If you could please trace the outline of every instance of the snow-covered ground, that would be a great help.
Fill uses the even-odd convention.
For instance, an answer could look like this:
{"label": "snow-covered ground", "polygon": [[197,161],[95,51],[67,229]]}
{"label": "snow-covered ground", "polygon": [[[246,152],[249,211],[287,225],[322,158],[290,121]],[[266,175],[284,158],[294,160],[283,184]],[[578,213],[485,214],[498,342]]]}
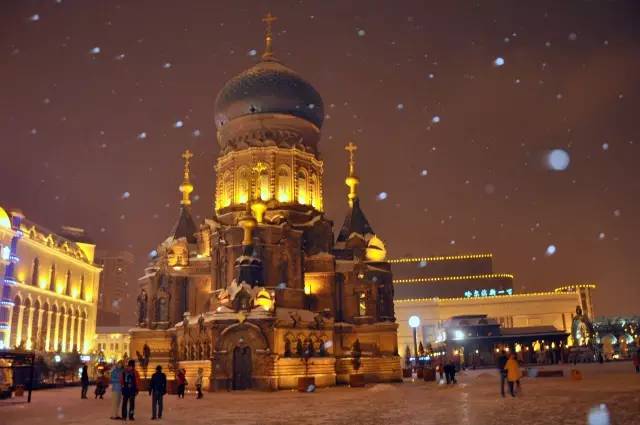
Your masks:
{"label": "snow-covered ground", "polygon": [[[288,424],[342,424],[346,425],[369,424],[469,424],[484,425],[586,424],[589,410],[604,403],[611,414],[611,424],[640,424],[640,374],[635,373],[630,363],[577,365],[583,373],[583,381],[573,381],[568,378],[524,378],[522,396],[500,398],[497,372],[493,370],[470,371],[459,375],[459,383],[454,386],[408,381],[402,384],[380,384],[354,389],[343,387],[321,389],[314,393],[302,393],[286,391],[268,393],[264,392],[206,393],[204,400],[196,400],[193,394],[188,394],[186,399],[180,400],[172,395],[165,397],[164,423],[181,425],[218,424],[256,424],[265,425]],[[78,387],[34,392],[32,404],[0,402],[0,425],[113,424],[109,419],[111,402],[109,392],[105,400],[80,400]],[[150,396],[141,393],[137,400],[137,423],[158,423],[150,421]]]}

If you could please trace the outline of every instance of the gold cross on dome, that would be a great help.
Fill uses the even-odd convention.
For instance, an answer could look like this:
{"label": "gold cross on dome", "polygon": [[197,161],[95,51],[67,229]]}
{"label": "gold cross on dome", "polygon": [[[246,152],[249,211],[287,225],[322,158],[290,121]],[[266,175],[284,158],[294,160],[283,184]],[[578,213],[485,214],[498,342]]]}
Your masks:
{"label": "gold cross on dome", "polygon": [[345,147],[345,150],[349,152],[349,165],[350,175],[353,175],[355,166],[355,158],[354,154],[357,149],[357,145],[350,141]]}
{"label": "gold cross on dome", "polygon": [[277,17],[273,16],[269,11],[266,16],[261,20],[266,24],[265,35],[265,50],[262,56],[264,60],[270,58],[273,56],[272,47],[272,23],[276,21]]}

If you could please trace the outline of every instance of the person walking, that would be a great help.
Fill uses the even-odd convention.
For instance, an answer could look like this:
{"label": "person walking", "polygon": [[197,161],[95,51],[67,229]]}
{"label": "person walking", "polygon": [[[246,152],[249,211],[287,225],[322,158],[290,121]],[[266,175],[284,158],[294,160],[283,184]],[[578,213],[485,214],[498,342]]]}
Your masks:
{"label": "person walking", "polygon": [[640,348],[638,348],[636,352],[633,355],[633,364],[635,368],[636,373],[640,373]]}
{"label": "person walking", "polygon": [[96,380],[95,398],[96,400],[98,397],[102,400],[105,393],[108,386],[108,384],[106,376],[103,371],[101,372],[100,372]]}
{"label": "person walking", "polygon": [[508,360],[505,350],[501,350],[500,355],[497,360],[497,367],[499,371],[500,375],[500,382],[501,396],[505,398],[505,382],[507,378],[507,371],[505,367]]}
{"label": "person walking", "polygon": [[507,378],[510,394],[515,398],[514,385],[517,385],[518,391],[520,388],[520,382],[521,374],[520,367],[517,361],[515,354],[511,354],[505,365],[505,369],[507,372]]}
{"label": "person walking", "polygon": [[134,420],[135,418],[134,411],[135,413],[135,397],[137,396],[140,386],[140,378],[138,373],[135,369],[135,360],[129,360],[128,365],[122,374],[121,380],[122,392],[122,403],[121,414],[122,420]]}
{"label": "person walking", "polygon": [[166,393],[167,384],[166,375],[162,372],[162,368],[159,364],[156,368],[156,372],[152,375],[149,388],[149,393],[152,397],[152,415],[151,420],[161,419],[163,411],[163,397]]}
{"label": "person walking", "polygon": [[118,361],[117,365],[112,369],[110,377],[110,382],[112,390],[112,413],[110,419],[115,420],[123,419],[120,415],[120,404],[122,396],[122,390],[121,379],[123,372],[123,361]]}
{"label": "person walking", "polygon": [[81,375],[81,399],[87,399],[87,394],[89,385],[88,368],[86,364],[83,364]]}
{"label": "person walking", "polygon": [[179,398],[184,398],[186,383],[185,369],[179,369],[176,376],[177,382],[177,394]]}
{"label": "person walking", "polygon": [[195,384],[197,392],[197,399],[199,399],[203,398],[202,388],[203,382],[203,368],[198,368],[197,373]]}

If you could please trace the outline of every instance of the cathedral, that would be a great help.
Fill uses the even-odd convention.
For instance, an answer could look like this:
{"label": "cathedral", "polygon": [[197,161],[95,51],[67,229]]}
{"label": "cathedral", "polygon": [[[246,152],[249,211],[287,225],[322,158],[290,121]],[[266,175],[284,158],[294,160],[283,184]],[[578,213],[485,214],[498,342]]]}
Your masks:
{"label": "cathedral", "polygon": [[355,171],[355,144],[348,143],[347,210],[343,225],[335,237],[332,221],[325,217],[323,199],[323,165],[318,148],[324,116],[322,97],[309,82],[277,60],[272,51],[271,15],[266,16],[265,51],[258,63],[226,82],[215,100],[215,121],[220,152],[216,165],[215,205],[210,218],[196,224],[191,211],[190,151],[185,151],[179,218],[167,238],[157,247],[141,281],[138,299],[138,326],[131,330],[131,350],[140,360],[143,375],[158,363],[172,370],[186,369],[188,381],[202,367],[208,389],[278,389],[298,387],[301,378],[320,386],[348,383],[352,375],[361,375],[366,382],[401,381],[391,267],[382,241],[374,232],[361,208],[357,192],[359,181]]}

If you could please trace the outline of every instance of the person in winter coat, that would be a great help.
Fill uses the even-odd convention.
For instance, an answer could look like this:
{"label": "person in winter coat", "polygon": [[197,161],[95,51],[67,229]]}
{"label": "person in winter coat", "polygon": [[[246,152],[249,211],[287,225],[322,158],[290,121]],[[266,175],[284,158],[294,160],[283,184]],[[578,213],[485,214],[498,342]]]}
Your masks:
{"label": "person in winter coat", "polygon": [[89,385],[88,368],[86,364],[83,364],[81,375],[81,399],[87,399],[87,394]]}
{"label": "person in winter coat", "polygon": [[635,368],[636,372],[636,373],[640,373],[640,348],[638,348],[638,349],[633,355],[633,364]]}
{"label": "person in winter coat", "polygon": [[202,388],[203,382],[203,370],[202,368],[198,368],[197,373],[195,384],[197,392],[197,399],[199,399],[203,398]]}
{"label": "person in winter coat", "polygon": [[135,403],[135,399],[141,386],[139,374],[135,369],[135,360],[130,360],[127,367],[122,374],[120,382],[121,382],[122,392],[122,406],[121,411],[123,420],[134,420]]}
{"label": "person in winter coat", "polygon": [[167,384],[166,375],[162,372],[162,368],[159,364],[156,368],[156,372],[152,375],[149,388],[149,393],[152,397],[152,416],[151,420],[160,419],[162,418],[163,408],[163,397],[166,393]]}
{"label": "person in winter coat", "polygon": [[184,398],[186,383],[187,385],[186,379],[186,375],[184,369],[179,369],[176,375],[177,385],[177,394],[179,398]]}
{"label": "person in winter coat", "polygon": [[505,368],[508,358],[505,351],[502,350],[500,355],[497,360],[497,365],[500,375],[500,379],[501,393],[502,397],[505,397],[505,382],[507,379],[507,372]]}
{"label": "person in winter coat", "polygon": [[117,365],[112,369],[111,374],[111,380],[110,380],[112,391],[112,410],[111,419],[123,419],[120,415],[120,405],[122,394],[121,378],[124,370],[122,361],[118,361]]}
{"label": "person in winter coat", "polygon": [[107,378],[106,377],[104,373],[105,372],[101,372],[99,376],[97,377],[96,382],[96,388],[94,393],[95,395],[94,399],[100,398],[102,400],[108,386]]}
{"label": "person in winter coat", "polygon": [[520,379],[522,375],[520,369],[520,367],[516,358],[515,354],[511,354],[504,367],[507,372],[507,378],[510,394],[515,398],[514,385],[515,383],[519,390],[520,386]]}

